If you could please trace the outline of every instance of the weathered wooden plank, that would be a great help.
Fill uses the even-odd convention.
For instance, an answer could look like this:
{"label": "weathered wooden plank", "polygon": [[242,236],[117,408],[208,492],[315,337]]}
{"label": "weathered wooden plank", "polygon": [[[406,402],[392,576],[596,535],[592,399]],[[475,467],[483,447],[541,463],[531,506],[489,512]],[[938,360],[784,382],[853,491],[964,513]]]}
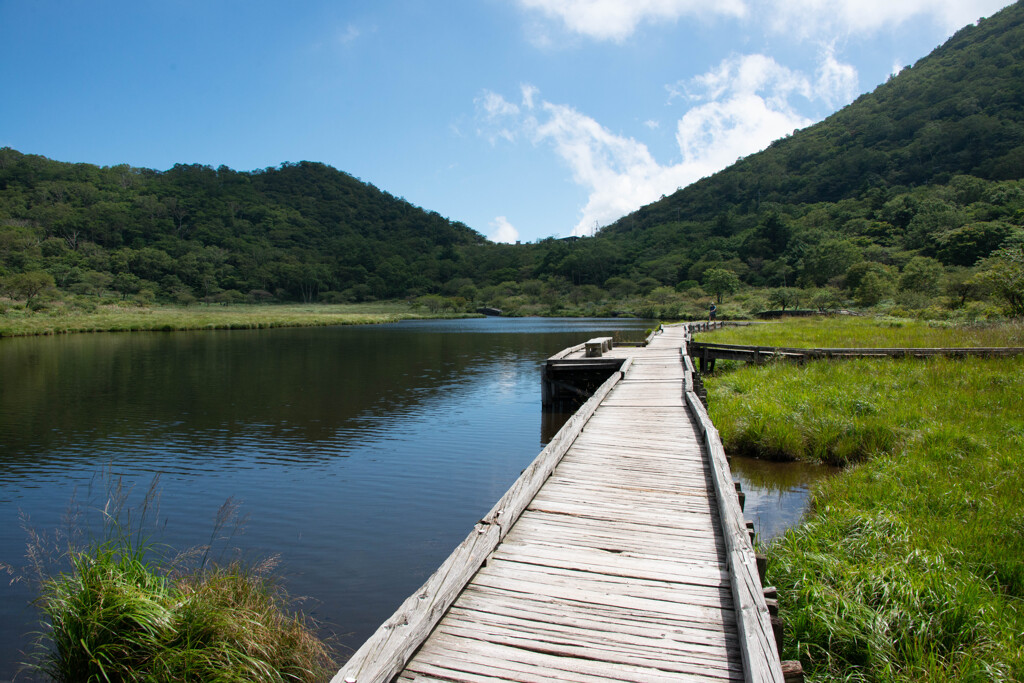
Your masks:
{"label": "weathered wooden plank", "polygon": [[580,569],[586,571],[601,571],[623,577],[648,578],[685,583],[695,583],[717,587],[728,586],[729,574],[720,567],[702,569],[682,564],[665,555],[642,554],[633,552],[612,552],[600,549],[557,544],[553,540],[550,544],[540,543],[524,543],[510,540],[511,535],[493,552],[492,559],[542,563],[546,566]]}
{"label": "weathered wooden plank", "polygon": [[786,347],[765,347],[699,342],[689,342],[690,352],[713,359],[755,361],[765,358],[779,358],[793,360],[804,360],[822,358],[857,358],[956,357],[1000,357],[1020,355],[1024,354],[1024,347],[952,347],[930,348],[917,347],[855,348],[808,348]]}
{"label": "weathered wooden plank", "polygon": [[531,524],[515,530],[515,540],[534,543],[552,542],[569,547],[583,546],[601,549],[611,552],[636,552],[664,554],[685,559],[694,549],[721,554],[724,561],[725,546],[720,538],[711,539],[707,535],[707,527],[694,525],[686,527],[655,527],[612,519],[567,517],[555,514],[528,512],[529,517],[537,516],[539,520],[531,520]]}
{"label": "weathered wooden plank", "polygon": [[[693,536],[698,535],[702,538],[711,538],[705,533],[708,527],[703,518],[691,517],[689,522],[699,518],[699,522],[689,525],[664,523],[653,525],[644,522],[598,517],[570,516],[542,510],[530,510],[531,526],[516,530],[517,534],[528,533],[530,528],[542,529],[546,532],[560,534],[563,541],[576,538],[605,537],[619,540],[622,546],[641,544],[645,546],[657,546],[663,543],[666,547],[683,549]],[[724,552],[725,547],[724,542],[719,541],[714,544]]]}
{"label": "weathered wooden plank", "polygon": [[[671,511],[675,513],[672,520],[667,519],[661,514],[652,514],[652,510],[637,510],[623,505],[615,508],[620,519],[629,522],[654,526],[670,526],[676,522],[683,524],[690,525],[694,528],[703,522],[711,532],[713,527],[708,517],[702,514]],[[559,514],[576,517],[593,519],[600,518],[606,518],[610,515],[600,513],[595,505],[570,503],[549,499],[544,496],[539,496],[530,503],[530,510]],[[610,509],[605,504],[604,509]]]}
{"label": "weathered wooden plank", "polygon": [[736,663],[741,663],[735,640],[735,629],[728,631],[724,628],[695,628],[691,620],[681,619],[663,612],[653,613],[603,606],[582,605],[555,600],[545,601],[537,598],[523,599],[512,593],[472,586],[466,589],[464,608],[462,602],[452,610],[464,609],[475,619],[487,619],[489,614],[499,621],[520,619],[527,623],[535,623],[540,630],[551,628],[572,628],[582,637],[612,642],[622,638],[632,638],[634,642],[648,642],[664,652],[691,652],[704,655],[722,656]]}
{"label": "weathered wooden plank", "polygon": [[672,601],[669,595],[670,591],[647,591],[647,595],[619,594],[607,593],[582,582],[579,587],[560,582],[552,581],[547,583],[496,575],[483,569],[474,578],[474,584],[521,593],[527,596],[545,595],[584,604],[592,604],[663,613],[691,621],[696,628],[733,629],[734,610],[718,609]]}
{"label": "weathered wooden plank", "polygon": [[538,563],[536,558],[529,558],[533,562],[527,562],[522,558],[506,555],[501,557],[495,556],[488,560],[486,571],[498,577],[508,577],[556,586],[569,586],[585,590],[613,590],[622,595],[652,598],[687,604],[715,607],[732,607],[733,601],[728,581],[714,585],[693,579],[688,580],[679,574],[657,576],[635,570],[626,575],[601,567],[590,568],[554,566],[550,563]]}
{"label": "weathered wooden plank", "polygon": [[550,540],[553,534],[562,533],[558,543],[567,547],[583,547],[601,549],[610,552],[643,552],[671,557],[677,561],[689,565],[704,564],[710,566],[719,566],[725,563],[724,545],[707,543],[704,530],[690,529],[673,534],[670,538],[651,532],[643,536],[629,539],[610,531],[576,529],[571,525],[546,524],[542,527],[518,530],[516,538],[525,542],[539,543]]}
{"label": "weathered wooden plank", "polygon": [[[511,489],[478,526],[497,538],[492,551],[440,621],[434,617],[430,635],[409,662],[400,680],[507,681],[712,680],[773,680],[756,662],[770,654],[770,645],[754,630],[744,602],[752,594],[751,576],[733,571],[748,560],[736,536],[747,531],[715,493],[729,473],[723,454],[707,446],[707,427],[689,404],[693,365],[682,351],[690,335],[688,326],[662,326],[644,348],[603,350],[605,358],[624,357],[615,388],[610,387],[600,405],[592,405],[586,420],[573,425],[571,438],[551,466],[528,471],[531,485]],[[566,364],[583,355],[582,345],[552,357]],[[740,642],[748,630],[754,634],[750,642]]]}
{"label": "weathered wooden plank", "polygon": [[590,610],[573,609],[565,605],[556,610],[542,603],[527,601],[512,601],[499,595],[483,599],[474,594],[459,602],[446,616],[444,620],[463,619],[483,623],[505,624],[522,632],[558,633],[565,634],[568,630],[580,642],[622,643],[635,648],[645,647],[654,651],[671,652],[673,657],[691,655],[728,662],[738,668],[741,664],[738,653],[730,651],[725,633],[721,631],[696,631],[686,628],[686,624],[664,620],[656,622],[633,617],[628,613],[615,614]]}
{"label": "weathered wooden plank", "polygon": [[[562,656],[490,643],[468,638],[457,638],[444,634],[437,634],[431,641],[431,645],[445,645],[445,655],[451,656],[454,652],[473,655],[473,661],[501,662],[506,665],[514,664],[526,671],[536,671],[536,667],[543,667],[556,680],[598,681],[607,680],[664,683],[702,679],[698,677],[687,677],[683,674],[665,672],[654,668]],[[424,653],[429,657],[432,653],[424,647]]]}
{"label": "weathered wooden plank", "polygon": [[531,613],[482,611],[455,606],[444,619],[442,625],[462,626],[481,625],[491,629],[527,636],[534,633],[547,640],[559,639],[582,647],[616,647],[630,652],[668,654],[674,659],[686,657],[689,662],[700,661],[719,668],[741,671],[741,661],[730,654],[723,638],[718,644],[687,642],[684,631],[669,632],[665,629],[633,628],[631,632],[612,630],[610,625],[593,622],[589,619],[558,619],[558,615]]}
{"label": "weathered wooden plank", "polygon": [[543,652],[561,657],[571,657],[617,665],[630,665],[668,672],[681,673],[711,678],[742,680],[742,669],[720,659],[690,655],[684,659],[666,658],[657,651],[646,647],[636,648],[623,643],[584,642],[569,631],[559,633],[523,634],[507,626],[466,621],[453,623],[447,620],[438,626],[438,632],[461,638],[471,639],[494,644]]}
{"label": "weathered wooden plank", "polygon": [[[675,492],[671,495],[660,495],[656,492],[623,488],[608,487],[602,490],[605,494],[613,494],[614,498],[596,503],[586,496],[598,487],[589,488],[581,486],[553,486],[537,495],[531,505],[533,509],[550,509],[549,504],[581,505],[588,507],[588,515],[614,518],[626,515],[633,521],[637,521],[636,515],[642,515],[654,521],[661,517],[665,518],[663,523],[671,524],[684,518],[680,515],[699,515],[708,516],[710,512],[709,501],[692,494],[692,490]],[[710,516],[703,528],[714,528]],[[643,509],[637,509],[637,505],[643,505]]]}
{"label": "weathered wooden plank", "polygon": [[585,344],[580,344],[562,350],[549,358],[548,360],[552,361],[561,359],[571,355],[571,354],[576,353],[585,349]]}

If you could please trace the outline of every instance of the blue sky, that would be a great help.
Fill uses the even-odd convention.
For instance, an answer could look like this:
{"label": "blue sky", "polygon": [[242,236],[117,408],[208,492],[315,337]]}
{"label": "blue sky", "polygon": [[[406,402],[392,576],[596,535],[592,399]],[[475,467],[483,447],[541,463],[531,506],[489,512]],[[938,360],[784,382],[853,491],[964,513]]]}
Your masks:
{"label": "blue sky", "polygon": [[821,119],[931,51],[962,25],[997,12],[1008,0],[355,0],[276,2],[264,0],[0,0],[0,145],[58,160],[166,169],[179,162],[251,170],[304,159],[323,162],[505,242],[585,233],[767,146],[773,140]]}

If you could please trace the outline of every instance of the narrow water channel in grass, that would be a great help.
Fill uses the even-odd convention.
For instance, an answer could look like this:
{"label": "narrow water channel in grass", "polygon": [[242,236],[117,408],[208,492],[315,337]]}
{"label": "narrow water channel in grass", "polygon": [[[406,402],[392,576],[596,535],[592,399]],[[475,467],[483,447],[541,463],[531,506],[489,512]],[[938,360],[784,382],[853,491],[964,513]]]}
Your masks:
{"label": "narrow water channel in grass", "polygon": [[[543,416],[540,401],[541,366],[549,355],[598,334],[640,340],[650,322],[634,320],[475,319],[356,327],[80,335],[45,338],[0,339],[0,562],[25,570],[26,525],[53,541],[75,499],[87,520],[96,521],[106,500],[106,480],[119,478],[133,490],[128,504],[136,509],[152,479],[159,475],[159,509],[148,514],[158,541],[177,551],[209,543],[219,507],[235,500],[247,522],[234,534],[231,525],[215,538],[216,554],[228,558],[236,548],[252,560],[278,555],[286,589],[308,599],[302,604],[344,648],[355,648],[430,574],[539,452],[559,417]],[[0,680],[12,679],[38,621],[31,584],[0,579]],[[772,476],[736,462],[735,469],[746,482],[748,517],[773,530],[796,520],[806,498],[806,484],[776,483]]]}
{"label": "narrow water channel in grass", "polygon": [[816,483],[839,472],[838,468],[801,462],[775,462],[735,456],[730,459],[730,468],[736,481],[740,482],[745,495],[744,516],[754,523],[758,542],[769,541],[799,523],[809,504],[812,490]]}

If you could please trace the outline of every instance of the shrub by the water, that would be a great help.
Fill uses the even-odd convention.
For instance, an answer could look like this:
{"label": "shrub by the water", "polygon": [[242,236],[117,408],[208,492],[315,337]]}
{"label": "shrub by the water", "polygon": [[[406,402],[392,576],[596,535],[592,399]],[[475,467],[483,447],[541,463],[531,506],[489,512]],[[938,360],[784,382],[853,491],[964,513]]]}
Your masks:
{"label": "shrub by the water", "polygon": [[238,565],[207,569],[177,577],[145,562],[135,549],[104,547],[78,553],[72,559],[72,572],[46,581],[40,603],[51,627],[43,641],[49,641],[36,666],[58,682],[105,681],[319,681],[331,670],[329,652],[301,617],[289,615],[288,599],[268,578],[256,570]]}
{"label": "shrub by the water", "polygon": [[[133,527],[108,512],[121,506],[116,502],[104,510],[104,532],[99,540],[83,545],[74,541],[64,553],[65,571],[42,576],[39,603],[45,624],[30,667],[61,683],[107,682],[237,681],[270,683],[326,680],[333,670],[331,652],[308,619],[293,610],[294,604],[272,576],[273,561],[248,566],[234,560],[220,567],[210,561],[209,546],[168,561],[142,531],[142,523]],[[33,534],[29,555],[38,570],[42,568],[40,538]],[[228,515],[219,516],[212,542]]]}

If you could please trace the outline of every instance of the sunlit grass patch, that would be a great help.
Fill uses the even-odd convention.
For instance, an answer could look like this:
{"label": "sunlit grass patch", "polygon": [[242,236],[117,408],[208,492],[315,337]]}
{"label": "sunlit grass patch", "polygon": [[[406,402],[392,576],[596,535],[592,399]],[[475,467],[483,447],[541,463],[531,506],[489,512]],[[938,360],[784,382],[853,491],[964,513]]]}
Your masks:
{"label": "sunlit grass patch", "polygon": [[[801,658],[812,680],[901,681],[1024,680],[1024,358],[818,361],[741,367],[706,377],[711,413],[729,452],[846,464],[848,469],[816,486],[807,520],[769,545],[769,581],[779,587],[781,612],[786,628],[786,658]],[[854,324],[863,335],[844,338],[843,345],[855,346],[948,345],[952,339],[973,340],[979,345],[1019,345],[1019,324],[987,329],[981,339],[970,329],[942,339],[928,328],[899,339],[875,335],[875,325]],[[832,344],[821,331],[806,335],[798,345],[783,335],[790,323],[769,326],[775,338],[763,336],[750,343],[795,346]]]}
{"label": "sunlit grass patch", "polygon": [[740,327],[728,327],[694,336],[699,341],[760,346],[781,346],[807,348],[877,348],[910,347],[918,348],[959,347],[1024,346],[1024,322],[1012,321],[993,324],[959,325],[893,318],[836,316],[789,319],[779,322],[770,322]]}

